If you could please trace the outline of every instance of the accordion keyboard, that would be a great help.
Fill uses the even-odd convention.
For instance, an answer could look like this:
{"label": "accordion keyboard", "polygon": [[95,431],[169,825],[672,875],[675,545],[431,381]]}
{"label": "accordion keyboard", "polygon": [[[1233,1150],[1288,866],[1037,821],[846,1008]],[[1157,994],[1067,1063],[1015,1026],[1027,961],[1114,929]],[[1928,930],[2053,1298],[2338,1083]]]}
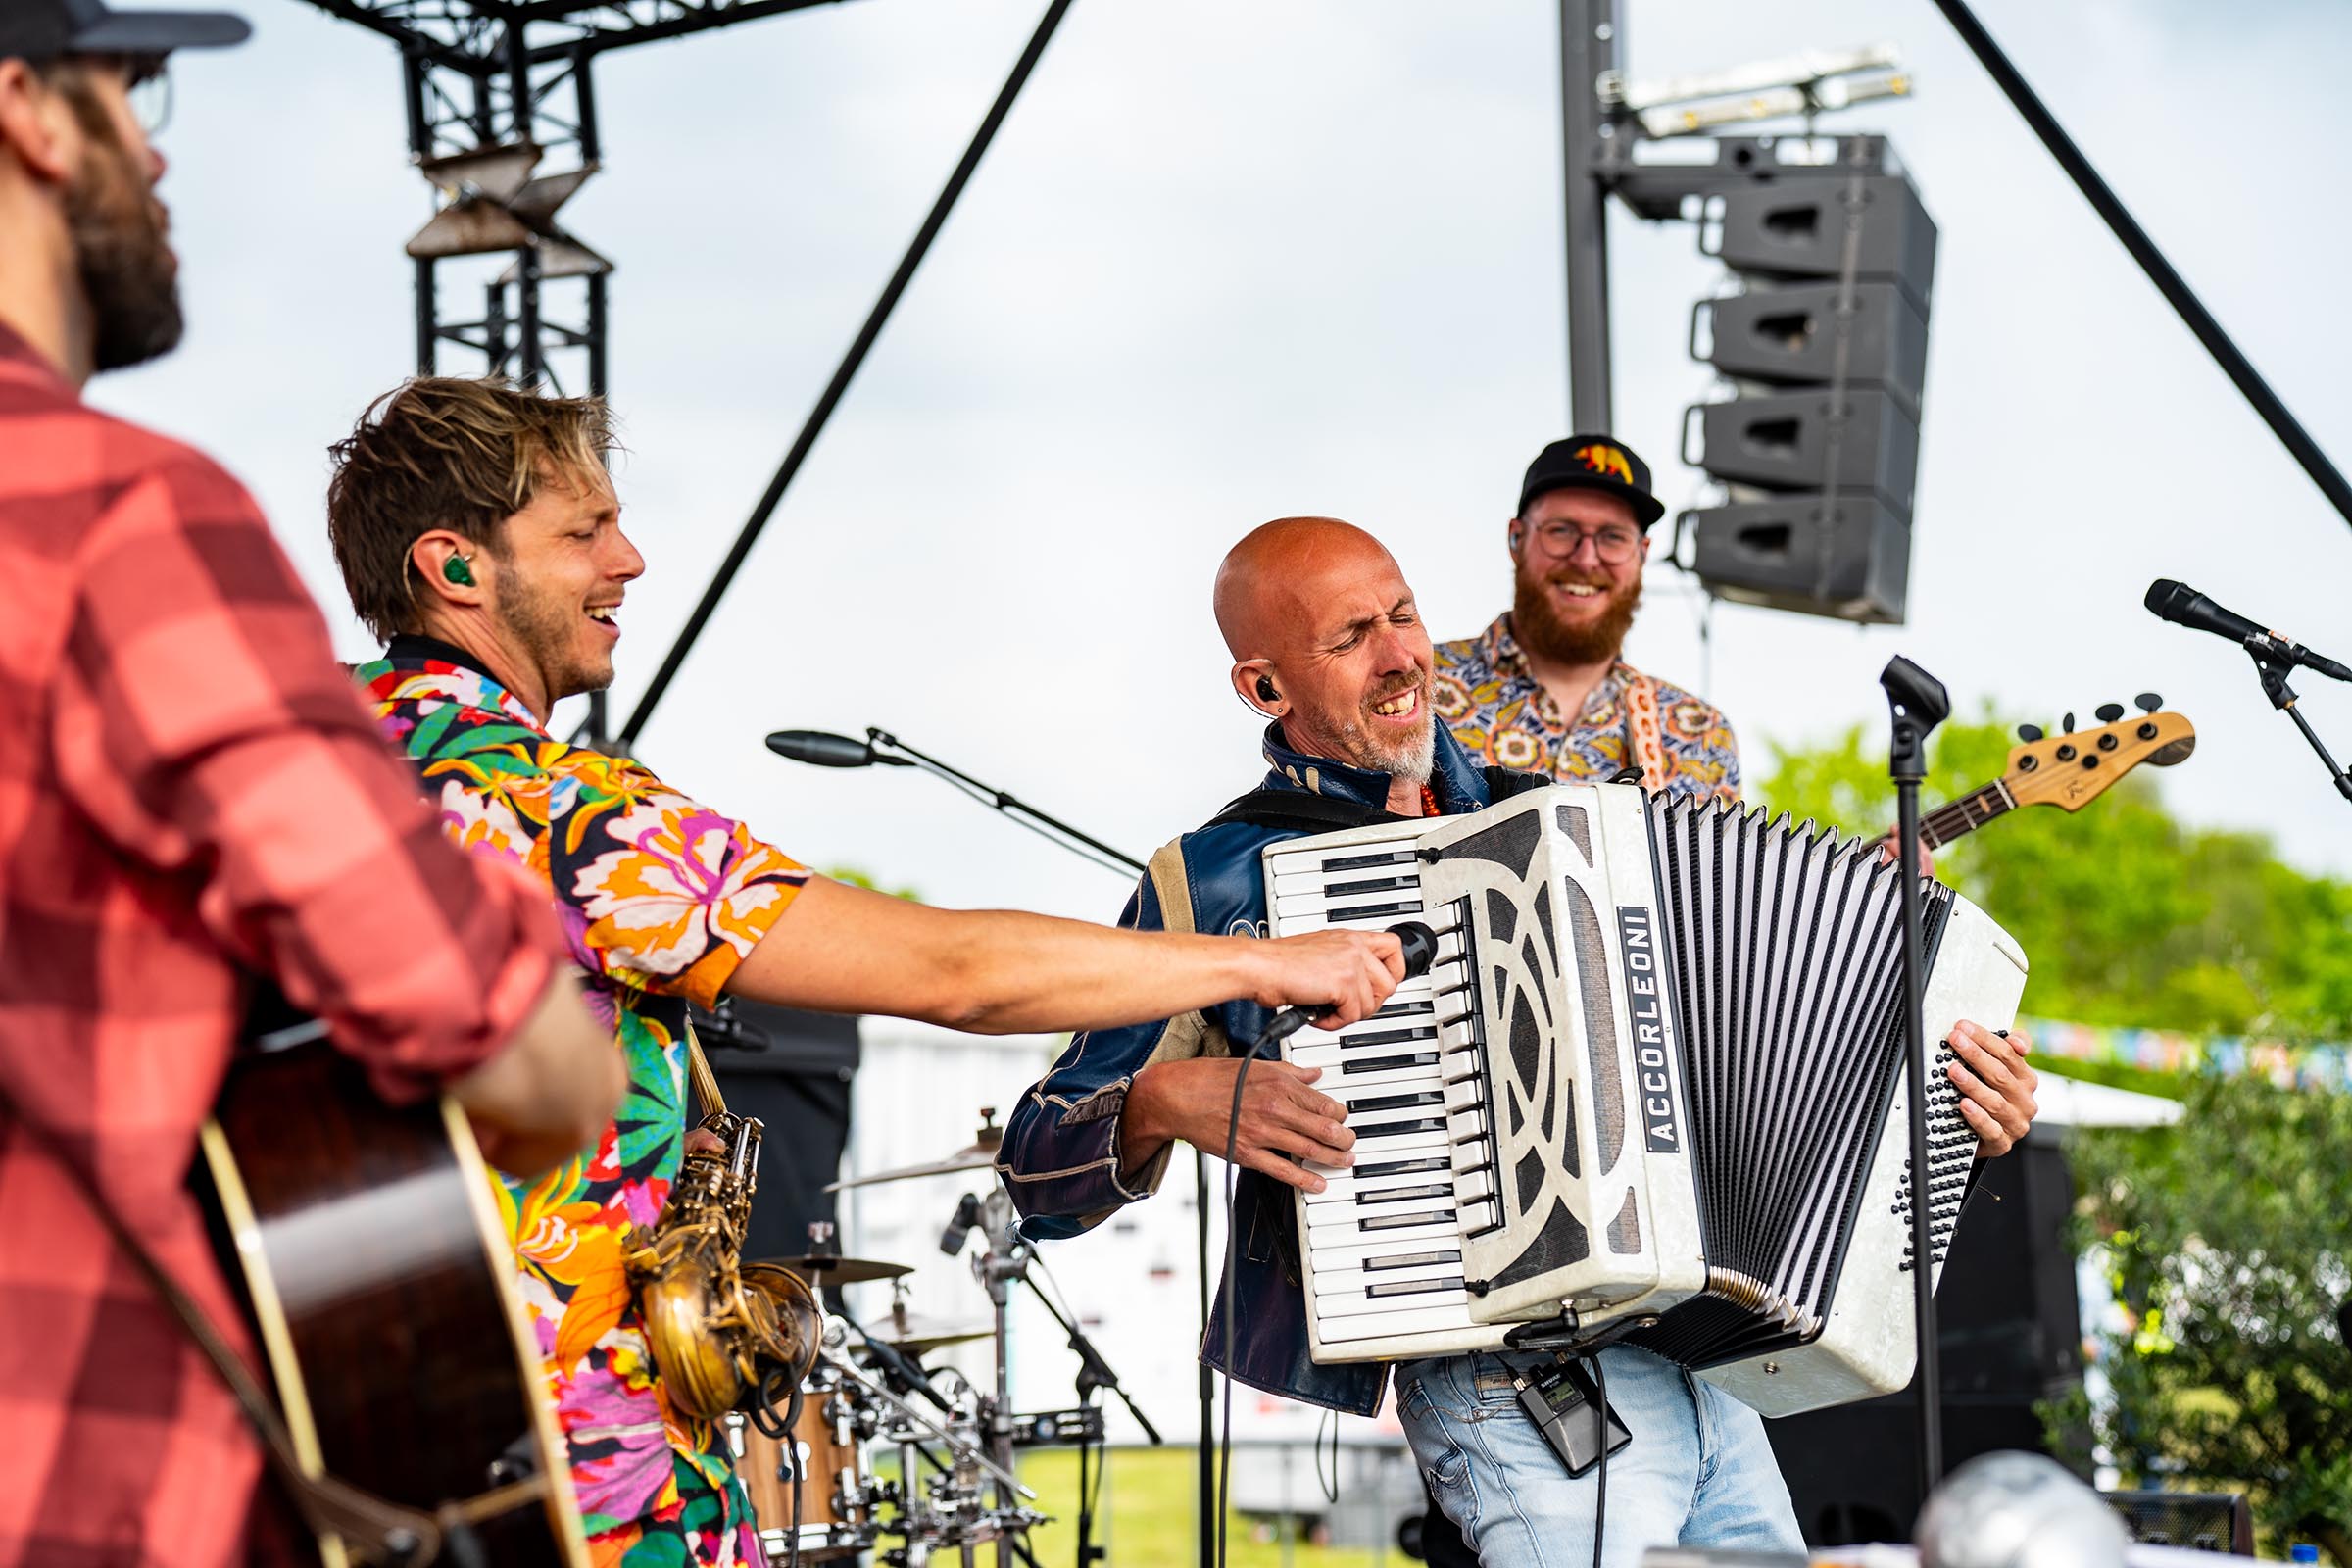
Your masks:
{"label": "accordion keyboard", "polygon": [[1428,974],[1406,980],[1378,1014],[1336,1032],[1304,1028],[1286,1043],[1286,1060],[1321,1072],[1315,1089],[1344,1104],[1354,1139],[1352,1166],[1308,1165],[1328,1183],[1323,1193],[1304,1195],[1302,1242],[1309,1263],[1319,1340],[1333,1344],[1463,1324],[1467,1313],[1461,1248],[1463,1237],[1500,1224],[1485,1060],[1460,919],[1425,906],[1417,858],[1410,835],[1396,844],[1368,843],[1270,857],[1275,922],[1284,935],[1328,928],[1378,929],[1416,917],[1437,931],[1440,949]]}

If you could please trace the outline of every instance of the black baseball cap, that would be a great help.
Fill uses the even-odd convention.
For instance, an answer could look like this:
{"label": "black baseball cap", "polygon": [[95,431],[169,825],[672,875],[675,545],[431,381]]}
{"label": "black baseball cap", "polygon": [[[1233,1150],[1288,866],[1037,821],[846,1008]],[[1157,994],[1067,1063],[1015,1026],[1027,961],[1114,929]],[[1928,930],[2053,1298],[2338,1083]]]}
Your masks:
{"label": "black baseball cap", "polygon": [[229,13],[175,10],[113,10],[99,0],[0,0],[0,58],[20,58],[38,65],[71,54],[160,56],[178,49],[231,46],[247,40],[251,29],[245,19]]}
{"label": "black baseball cap", "polygon": [[1651,494],[1651,475],[1647,465],[1628,447],[1606,435],[1586,434],[1555,441],[1544,448],[1527,469],[1515,516],[1524,516],[1530,503],[1541,495],[1559,488],[1589,488],[1622,496],[1632,505],[1637,519],[1645,530],[1662,516],[1666,508]]}

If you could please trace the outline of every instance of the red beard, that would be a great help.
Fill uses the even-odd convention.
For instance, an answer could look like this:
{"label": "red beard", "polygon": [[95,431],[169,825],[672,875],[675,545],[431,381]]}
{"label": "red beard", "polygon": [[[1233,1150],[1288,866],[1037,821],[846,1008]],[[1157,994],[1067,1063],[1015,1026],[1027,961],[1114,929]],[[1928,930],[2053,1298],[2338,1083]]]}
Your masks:
{"label": "red beard", "polygon": [[1638,573],[1624,588],[1611,590],[1606,606],[1596,618],[1573,623],[1565,621],[1555,612],[1547,590],[1552,583],[1584,583],[1606,586],[1582,573],[1563,569],[1539,579],[1523,568],[1516,574],[1512,621],[1513,635],[1524,650],[1560,664],[1586,664],[1617,658],[1641,601],[1642,579]]}

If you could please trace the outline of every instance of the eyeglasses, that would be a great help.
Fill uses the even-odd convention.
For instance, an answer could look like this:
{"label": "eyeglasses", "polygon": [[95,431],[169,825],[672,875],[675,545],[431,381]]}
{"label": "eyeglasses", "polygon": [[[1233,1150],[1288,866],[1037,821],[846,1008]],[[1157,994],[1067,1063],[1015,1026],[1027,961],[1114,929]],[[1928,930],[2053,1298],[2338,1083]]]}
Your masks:
{"label": "eyeglasses", "polygon": [[1555,519],[1531,527],[1528,535],[1547,555],[1564,560],[1574,557],[1581,543],[1590,541],[1602,564],[1621,565],[1632,560],[1638,551],[1642,535],[1640,530],[1629,525],[1614,523],[1588,530],[1571,521]]}
{"label": "eyeglasses", "polygon": [[129,106],[144,135],[152,140],[169,125],[173,105],[172,78],[162,58],[154,57],[133,62],[126,67],[127,95]]}

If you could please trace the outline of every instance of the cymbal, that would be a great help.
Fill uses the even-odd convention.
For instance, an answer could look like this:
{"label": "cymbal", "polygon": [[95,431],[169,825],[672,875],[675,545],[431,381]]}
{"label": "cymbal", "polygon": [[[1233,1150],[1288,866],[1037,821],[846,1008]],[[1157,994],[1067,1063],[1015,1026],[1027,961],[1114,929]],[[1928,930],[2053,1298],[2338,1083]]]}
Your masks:
{"label": "cymbal", "polygon": [[869,1324],[871,1336],[901,1351],[918,1357],[942,1347],[990,1338],[993,1331],[989,1326],[960,1324],[922,1315],[895,1311]]}
{"label": "cymbal", "polygon": [[994,1106],[981,1108],[982,1123],[972,1143],[940,1159],[867,1174],[832,1182],[821,1189],[827,1194],[850,1188],[919,1177],[992,1168],[1003,1141],[1003,1129],[994,1123]]}
{"label": "cymbal", "polygon": [[803,1277],[819,1289],[899,1277],[911,1273],[911,1266],[885,1261],[824,1254],[765,1258],[757,1260],[782,1266]]}

